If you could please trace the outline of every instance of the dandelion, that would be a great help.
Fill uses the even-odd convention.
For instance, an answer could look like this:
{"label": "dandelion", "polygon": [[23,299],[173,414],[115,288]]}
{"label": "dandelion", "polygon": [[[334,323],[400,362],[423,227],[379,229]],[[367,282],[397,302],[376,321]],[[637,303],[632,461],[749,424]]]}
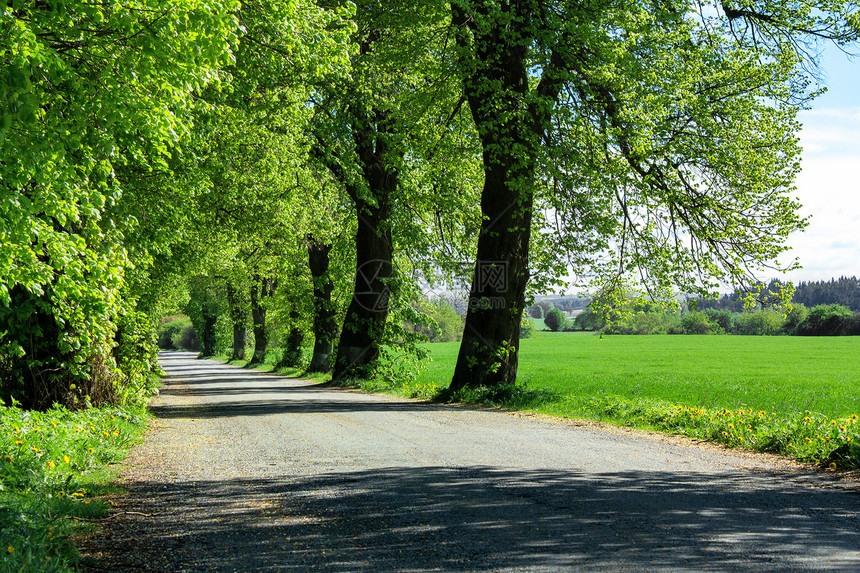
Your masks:
{"label": "dandelion", "polygon": [[727,428],[734,429],[734,425],[733,423],[729,423]]}
{"label": "dandelion", "polygon": [[113,432],[113,436],[119,436],[120,434],[120,432],[116,430]]}
{"label": "dandelion", "polygon": [[52,420],[50,423],[51,423],[52,427],[57,427],[57,423],[56,422]]}
{"label": "dandelion", "polygon": [[51,469],[53,469],[57,466],[56,465],[53,461],[49,461],[48,463],[48,467]]}
{"label": "dandelion", "polygon": [[13,460],[13,458],[9,455],[7,455],[3,458],[8,462],[12,462]]}
{"label": "dandelion", "polygon": [[94,448],[88,448],[88,452],[91,454],[95,453],[94,452]]}
{"label": "dandelion", "polygon": [[21,440],[17,440],[15,441],[16,445],[22,445],[25,443]]}
{"label": "dandelion", "polygon": [[21,431],[19,426],[15,425],[13,425],[13,428],[16,433]]}
{"label": "dandelion", "polygon": [[71,461],[69,456],[68,455],[64,455],[63,457],[63,461],[67,464],[71,463],[69,462]]}
{"label": "dandelion", "polygon": [[812,439],[808,437],[806,437],[804,438],[807,443],[811,443],[812,441]]}
{"label": "dandelion", "polygon": [[6,549],[8,555],[14,554],[15,550],[15,548],[11,545],[9,545]]}
{"label": "dandelion", "polygon": [[810,422],[812,421],[810,417],[808,416],[807,416],[803,418],[804,423],[805,422]]}

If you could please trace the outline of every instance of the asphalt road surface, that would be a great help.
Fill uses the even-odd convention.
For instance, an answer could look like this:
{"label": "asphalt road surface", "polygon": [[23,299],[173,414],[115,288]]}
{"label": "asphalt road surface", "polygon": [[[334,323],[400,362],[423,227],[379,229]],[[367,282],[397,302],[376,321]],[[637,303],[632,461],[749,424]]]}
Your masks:
{"label": "asphalt road surface", "polygon": [[115,497],[117,512],[103,532],[83,542],[83,552],[99,561],[91,570],[130,571],[315,571],[338,572],[391,571],[860,571],[860,497],[855,483],[773,459],[694,444],[684,440],[484,409],[437,405],[345,391],[201,360],[188,353],[163,353],[160,360],[169,378],[152,408],[157,417],[144,444],[134,450],[122,474],[129,493]]}

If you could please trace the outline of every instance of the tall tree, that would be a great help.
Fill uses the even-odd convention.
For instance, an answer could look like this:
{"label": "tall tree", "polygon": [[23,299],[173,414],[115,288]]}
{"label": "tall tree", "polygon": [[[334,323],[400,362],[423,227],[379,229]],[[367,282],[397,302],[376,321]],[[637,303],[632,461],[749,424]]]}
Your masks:
{"label": "tall tree", "polygon": [[719,282],[744,283],[759,269],[774,265],[789,232],[804,226],[789,195],[798,166],[796,109],[806,87],[797,72],[801,59],[798,41],[804,34],[847,42],[857,34],[849,25],[850,2],[778,2],[747,7],[680,0],[658,4],[634,2],[548,2],[533,0],[477,2],[452,0],[451,17],[463,87],[482,144],[485,181],[481,201],[483,220],[464,335],[451,387],[514,383],[517,374],[519,329],[527,281],[534,212],[552,211],[554,220],[535,227],[555,231],[555,236],[540,234],[540,239],[568,256],[574,272],[597,274],[608,287],[623,284],[623,277],[635,272],[642,287],[665,297],[675,285],[688,292],[707,292]]}
{"label": "tall tree", "polygon": [[115,169],[131,164],[142,173],[165,161],[188,127],[187,113],[193,92],[214,81],[217,69],[231,58],[231,47],[236,38],[235,2],[228,0],[209,3],[148,1],[132,4],[109,0],[100,3],[26,2],[0,6],[0,240],[0,331],[4,332],[0,356],[4,392],[23,397],[26,406],[48,408],[54,400],[72,405],[87,392],[95,398],[97,386],[111,386],[111,350],[116,344],[117,318],[132,311],[133,302],[123,297],[124,271],[132,269],[117,228],[125,223],[106,217],[108,208],[123,201],[123,183]]}
{"label": "tall tree", "polygon": [[352,60],[352,74],[342,82],[320,86],[320,96],[314,101],[316,154],[320,162],[341,185],[354,207],[357,228],[355,237],[356,259],[353,294],[342,327],[333,370],[333,377],[372,377],[384,342],[391,302],[397,295],[397,284],[408,278],[397,273],[396,246],[400,236],[407,235],[397,224],[396,211],[422,207],[426,200],[417,198],[418,193],[429,190],[430,185],[416,183],[419,171],[413,163],[415,158],[427,158],[438,161],[441,154],[430,152],[457,116],[456,93],[452,88],[451,75],[440,63],[439,55],[444,53],[445,6],[437,1],[396,7],[372,1],[357,2],[354,42],[357,48]]}

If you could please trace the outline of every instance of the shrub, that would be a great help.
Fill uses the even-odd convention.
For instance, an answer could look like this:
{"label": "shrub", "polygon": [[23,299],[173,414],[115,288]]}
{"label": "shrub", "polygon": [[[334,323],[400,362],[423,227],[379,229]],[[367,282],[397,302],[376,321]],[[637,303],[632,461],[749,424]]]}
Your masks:
{"label": "shrub", "polygon": [[548,310],[544,319],[546,326],[552,331],[558,331],[564,329],[568,321],[563,312],[556,308]]}
{"label": "shrub", "polygon": [[847,334],[851,327],[851,323],[853,318],[853,314],[851,310],[843,306],[836,304],[818,305],[810,309],[808,316],[798,329],[798,333],[802,335],[825,336],[833,336]]}
{"label": "shrub", "polygon": [[536,329],[534,322],[527,316],[523,316],[521,323],[521,326],[519,338],[521,339],[534,337]]}
{"label": "shrub", "polygon": [[601,315],[595,312],[589,307],[577,316],[574,321],[574,327],[576,330],[587,331],[597,331],[605,327],[605,321]]}
{"label": "shrub", "polygon": [[704,312],[694,311],[684,315],[681,320],[681,326],[684,334],[693,335],[706,335],[712,333],[712,324],[707,316]]}
{"label": "shrub", "polygon": [[735,315],[729,310],[706,309],[703,311],[711,323],[718,326],[725,333],[730,333],[734,331]]}
{"label": "shrub", "polygon": [[167,350],[182,350],[195,351],[199,350],[199,342],[195,331],[189,317],[180,314],[178,317],[164,324],[157,329],[158,347]]}
{"label": "shrub", "polygon": [[678,315],[673,312],[645,312],[635,314],[627,319],[607,327],[606,332],[612,334],[653,335],[662,334],[679,333],[682,331]]}
{"label": "shrub", "polygon": [[783,327],[784,331],[788,334],[797,334],[799,328],[807,318],[809,314],[809,309],[803,304],[796,303],[788,305],[786,311],[786,315]]}
{"label": "shrub", "polygon": [[735,333],[742,335],[750,335],[767,336],[781,334],[784,330],[784,319],[780,313],[772,310],[761,310],[757,311],[738,314],[735,321]]}

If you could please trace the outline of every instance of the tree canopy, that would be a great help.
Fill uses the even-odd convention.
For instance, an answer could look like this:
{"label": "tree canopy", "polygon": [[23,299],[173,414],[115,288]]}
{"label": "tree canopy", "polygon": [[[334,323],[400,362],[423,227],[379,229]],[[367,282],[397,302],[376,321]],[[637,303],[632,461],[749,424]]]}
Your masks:
{"label": "tree canopy", "polygon": [[762,273],[778,270],[788,234],[805,226],[792,187],[800,166],[797,113],[816,95],[815,54],[825,40],[849,49],[860,28],[856,4],[840,0],[610,2],[426,0],[421,2],[191,1],[80,4],[58,1],[0,6],[0,371],[3,393],[34,407],[124,399],[148,390],[142,381],[155,366],[150,328],[166,310],[188,309],[208,353],[221,344],[238,348],[253,331],[257,359],[272,336],[292,351],[281,359],[302,365],[302,341],[314,339],[314,369],[334,368],[336,376],[376,376],[390,349],[418,339],[424,306],[418,291],[459,278],[471,283],[461,349],[451,387],[515,383],[522,314],[532,293],[547,292],[570,276],[608,302],[631,287],[657,298],[711,293],[720,285],[754,289]]}

